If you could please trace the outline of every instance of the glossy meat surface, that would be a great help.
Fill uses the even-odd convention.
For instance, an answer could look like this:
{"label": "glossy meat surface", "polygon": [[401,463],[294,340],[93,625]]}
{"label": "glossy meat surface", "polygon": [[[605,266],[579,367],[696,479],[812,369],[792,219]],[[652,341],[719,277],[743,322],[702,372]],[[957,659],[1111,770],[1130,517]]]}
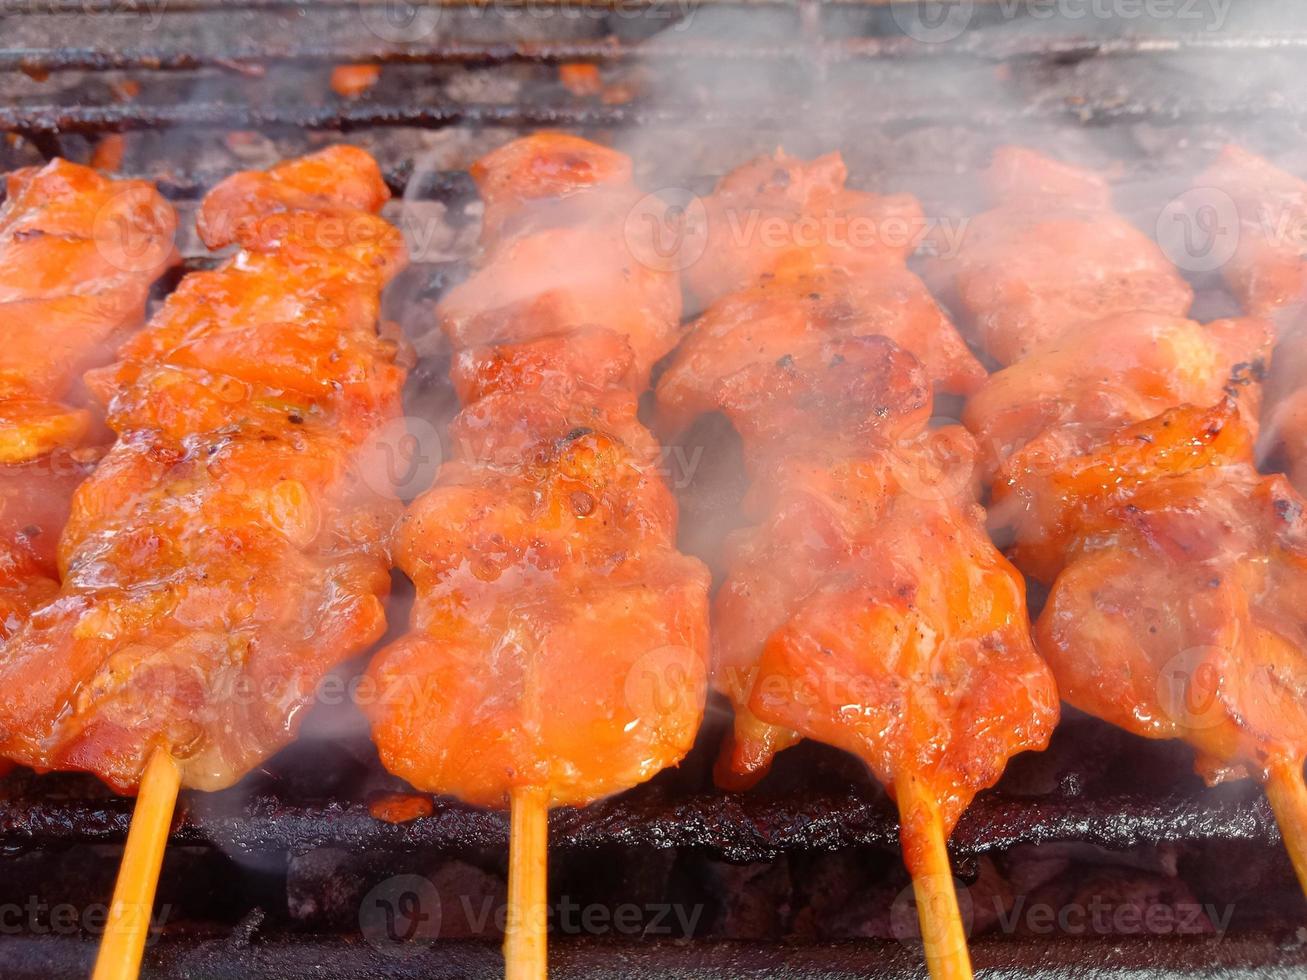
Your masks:
{"label": "glossy meat surface", "polygon": [[683,272],[686,285],[701,305],[707,306],[723,296],[745,290],[782,271],[792,277],[824,269],[840,269],[857,278],[872,274],[887,262],[893,267],[907,259],[924,233],[925,224],[919,203],[908,195],[882,196],[846,188],[847,170],[838,152],[805,162],[779,151],[756,159],[726,174],[701,206],[686,209],[684,256],[694,259]]}
{"label": "glossy meat surface", "polygon": [[641,264],[632,253],[623,222],[637,197],[626,157],[580,139],[544,132],[509,144],[486,158],[473,170],[486,202],[485,253],[471,280],[450,292],[439,308],[440,323],[455,349],[451,378],[465,406],[453,425],[436,486],[411,506],[397,533],[397,562],[418,587],[411,632],[378,654],[368,672],[380,697],[370,716],[384,765],[417,787],[482,805],[503,806],[516,788],[544,788],[552,805],[582,804],[631,787],[681,759],[697,735],[705,698],[708,651],[707,570],[675,550],[676,506],[658,468],[658,446],[636,417],[637,399],[652,365],[679,339],[679,287],[675,273]]}
{"label": "glossy meat surface", "polygon": [[1031,644],[1022,578],[990,544],[973,491],[974,442],[959,426],[926,429],[931,397],[918,362],[882,337],[832,340],[796,353],[770,370],[744,371],[723,382],[721,405],[744,435],[754,484],[746,507],[756,525],[735,533],[729,541],[730,575],[717,596],[715,683],[737,703],[736,732],[719,765],[719,780],[744,786],[765,772],[773,754],[804,735],[856,753],[888,785],[909,771],[929,787],[950,827],[977,791],[995,783],[1010,755],[1044,746],[1057,718],[1057,696],[1050,674]]}
{"label": "glossy meat surface", "polygon": [[1066,701],[1135,733],[1154,738],[1182,738],[1199,749],[1198,770],[1212,783],[1249,774],[1263,778],[1276,763],[1300,762],[1307,744],[1307,639],[1301,611],[1307,598],[1307,534],[1302,501],[1282,477],[1260,477],[1250,465],[1240,463],[1152,480],[1097,507],[1069,565],[1056,582],[1037,628],[1040,647],[1053,665]]}
{"label": "glossy meat surface", "polygon": [[[1249,314],[1275,316],[1287,311],[1299,319],[1307,300],[1307,263],[1303,255],[1302,229],[1307,218],[1307,182],[1241,147],[1225,146],[1216,160],[1196,179],[1197,203],[1215,208],[1210,214],[1192,214],[1194,222],[1203,222],[1198,230],[1213,235],[1212,244],[1223,249],[1233,242],[1232,258],[1221,267],[1226,280]],[[1209,227],[1212,216],[1222,221],[1230,217],[1221,207],[1233,201],[1237,227]]]}
{"label": "glossy meat surface", "polygon": [[342,146],[259,173],[239,173],[213,190],[200,209],[200,233],[211,248],[236,243],[241,250],[219,270],[189,275],[144,330],[122,348],[117,364],[91,373],[87,384],[105,403],[118,440],[90,479],[79,488],[61,545],[62,588],[8,641],[0,658],[0,752],[25,766],[93,771],[119,791],[133,791],[151,750],[163,746],[176,757],[186,786],[212,790],[232,784],[291,739],[326,670],[375,643],[385,628],[382,599],[389,586],[387,536],[399,509],[381,478],[366,471],[365,442],[399,413],[403,374],[397,341],[377,335],[381,289],[406,260],[401,235],[374,213],[387,196],[375,163],[363,152]]}
{"label": "glossy meat surface", "polygon": [[[1231,319],[1200,325],[1161,308],[1181,294],[1158,285],[1155,295],[1140,293],[1148,278],[1132,279],[1104,255],[1090,270],[1070,263],[1049,268],[1032,299],[1050,315],[1045,338],[985,384],[967,407],[966,422],[984,441],[993,477],[991,522],[1015,536],[1010,553],[1020,568],[1052,586],[1035,630],[1039,648],[1052,667],[1065,701],[1142,736],[1184,739],[1198,749],[1200,772],[1213,782],[1301,758],[1307,726],[1304,636],[1298,613],[1304,580],[1303,502],[1282,477],[1260,477],[1253,463],[1263,373],[1271,360],[1275,329],[1267,318]],[[1117,308],[1111,317],[1086,320],[1084,311],[1061,305],[1088,277],[1116,284],[1101,297]],[[1067,247],[1070,255],[1091,256],[1102,231],[1089,223]],[[1004,216],[1017,230],[1031,228],[1028,217],[1001,208],[986,215],[1000,237]],[[1013,159],[1030,156],[1019,152],[995,161],[1000,180]],[[991,301],[974,312],[1002,315],[1004,303]],[[1067,181],[1076,171],[1060,168]]]}
{"label": "glossy meat surface", "polygon": [[[960,426],[929,427],[934,390],[968,392],[984,379],[984,370],[903,262],[908,249],[839,247],[826,238],[804,245],[796,230],[782,248],[762,238],[719,251],[712,263],[691,269],[702,295],[722,294],[695,323],[658,383],[658,412],[667,432],[683,429],[706,411],[724,412],[743,440],[751,487],[743,505],[747,526],[727,537],[727,575],[714,606],[714,683],[735,704],[735,729],[717,764],[721,784],[743,789],[765,774],[775,754],[806,736],[855,752],[888,786],[909,775],[921,781],[939,805],[948,829],[976,792],[996,781],[1010,755],[1045,745],[1059,711],[1051,674],[1033,650],[1022,578],[989,543],[975,495],[978,479],[976,443]],[[799,223],[809,214],[867,212],[889,201],[843,190],[844,169],[836,156],[804,164],[779,155],[750,164],[724,179],[706,212],[752,211]]]}
{"label": "glossy meat surface", "polygon": [[670,437],[684,432],[698,416],[719,409],[715,388],[721,379],[753,365],[767,365],[790,352],[833,337],[885,336],[920,359],[935,391],[964,395],[978,388],[986,374],[942,310],[905,263],[922,220],[919,207],[910,196],[882,197],[845,189],[846,171],[838,153],[805,162],[779,152],[753,161],[727,175],[703,204],[699,226],[686,229],[687,236],[704,235],[707,250],[684,273],[698,295],[711,301],[658,383],[659,427]]}
{"label": "glossy meat surface", "polygon": [[971,219],[957,254],[930,262],[927,280],[944,296],[980,345],[1000,364],[1009,365],[1071,332],[1118,314],[1147,312],[1174,317],[1184,317],[1192,301],[1192,290],[1153,241],[1111,210],[1109,188],[1100,178],[1020,147],[999,148],[986,179],[993,209]]}
{"label": "glossy meat surface", "polygon": [[[1228,145],[1216,160],[1198,179],[1192,192],[1198,205],[1210,208],[1207,212],[1190,215],[1212,237],[1214,247],[1228,248],[1234,234],[1232,254],[1222,269],[1226,282],[1248,312],[1275,320],[1278,344],[1267,393],[1261,452],[1271,466],[1284,469],[1299,492],[1307,492],[1307,261],[1304,257],[1303,229],[1307,227],[1307,182],[1240,148]],[[1211,226],[1213,214],[1222,223],[1230,217],[1221,207],[1233,200],[1237,213],[1235,226]]]}
{"label": "glossy meat surface", "polygon": [[57,590],[56,547],[75,487],[88,473],[95,452],[88,447],[95,421],[76,385],[83,369],[110,359],[115,344],[142,322],[150,286],[172,260],[176,217],[171,207],[148,183],[110,180],[85,167],[58,160],[42,168],[23,170],[8,176],[5,203],[0,209],[0,381],[0,642],[18,628],[30,609]]}
{"label": "glossy meat surface", "polygon": [[[1077,457],[1127,426],[1146,423],[1180,406],[1212,407],[1228,400],[1239,412],[1238,431],[1253,436],[1260,403],[1262,374],[1271,354],[1271,324],[1261,319],[1222,320],[1207,324],[1149,313],[1121,314],[1069,334],[991,376],[965,407],[964,422],[979,439],[992,494],[991,525],[1015,534],[1016,560],[1026,573],[1050,583],[1060,567],[1067,531],[1059,525],[1069,489],[1058,485],[1064,460]],[[1170,446],[1176,430],[1164,430],[1154,443],[1147,424],[1133,438],[1144,442],[1139,466],[1161,466],[1161,446]],[[1187,449],[1208,446],[1206,421],[1185,445]],[[1115,478],[1111,468],[1102,471],[1104,480]]]}

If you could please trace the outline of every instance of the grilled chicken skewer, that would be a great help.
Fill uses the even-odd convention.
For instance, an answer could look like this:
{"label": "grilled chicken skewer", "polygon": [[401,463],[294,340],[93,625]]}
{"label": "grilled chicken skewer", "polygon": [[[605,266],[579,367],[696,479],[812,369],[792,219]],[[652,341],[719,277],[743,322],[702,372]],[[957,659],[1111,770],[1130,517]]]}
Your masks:
{"label": "grilled chicken skewer", "polygon": [[[954,262],[937,264],[973,325],[1000,353],[1019,349],[1028,325],[1023,312],[1033,307],[1061,313],[1011,366],[993,375],[969,403],[964,419],[987,449],[994,501],[990,516],[999,530],[1014,537],[1012,555],[1022,570],[1052,586],[1035,635],[1067,702],[1142,736],[1184,739],[1196,748],[1198,770],[1211,783],[1252,774],[1263,779],[1302,875],[1302,759],[1307,733],[1307,636],[1299,614],[1307,583],[1307,530],[1302,501],[1283,477],[1258,475],[1253,454],[1261,375],[1271,353],[1272,325],[1258,317],[1200,325],[1182,318],[1179,275],[1159,276],[1159,250],[1141,235],[1120,233],[1121,219],[1109,212],[1107,185],[1095,177],[1024,150],[1000,150],[991,173],[995,209],[976,220],[983,233],[970,239]],[[1112,237],[1118,247],[1102,253],[1102,266],[1063,265],[1031,271],[1039,295],[983,284],[989,270],[1002,269],[1016,281],[1029,245],[1045,236],[1074,251],[1069,222],[1078,222],[1088,243]],[[1148,282],[1160,290],[1150,309],[1128,310],[1148,294]],[[1078,298],[1088,282],[1098,283],[1093,305]]]}
{"label": "grilled chicken skewer", "polygon": [[56,545],[68,513],[72,492],[90,470],[95,421],[75,386],[84,369],[108,360],[127,332],[143,323],[149,288],[174,259],[175,213],[153,187],[143,182],[109,180],[84,167],[57,159],[44,167],[9,174],[5,204],[0,209],[0,310],[5,342],[0,349],[0,643],[14,633],[34,607],[49,599],[58,589]]}
{"label": "grilled chicken skewer", "polygon": [[911,244],[868,233],[860,247],[845,247],[849,237],[806,244],[795,235],[776,248],[757,241],[730,249],[731,209],[799,227],[814,220],[835,228],[860,216],[912,213],[914,202],[845,191],[843,164],[834,155],[806,164],[778,153],[727,177],[706,206],[709,262],[686,273],[699,296],[716,300],[696,324],[657,386],[659,416],[672,433],[706,410],[724,411],[743,439],[752,488],[744,506],[755,525],[734,533],[728,543],[729,574],[714,604],[714,681],[736,704],[735,728],[718,764],[718,781],[738,789],[762,776],[775,753],[808,736],[857,754],[893,793],[901,810],[904,859],[913,876],[928,961],[935,978],[971,975],[944,841],[975,793],[997,781],[1010,755],[1045,746],[1059,712],[1052,676],[1032,647],[1022,579],[989,541],[974,494],[975,443],[959,425],[928,430],[934,390],[964,394],[982,381],[985,373],[904,261]]}
{"label": "grilled chicken skewer", "polygon": [[199,214],[200,235],[212,249],[238,243],[240,253],[217,271],[188,275],[147,327],[121,348],[117,364],[88,374],[87,384],[105,405],[118,441],[76,494],[61,546],[62,587],[9,640],[0,659],[0,755],[33,768],[89,770],[120,792],[135,793],[149,767],[137,813],[155,817],[147,833],[130,839],[97,976],[131,976],[138,965],[162,844],[178,785],[211,791],[229,786],[292,739],[327,670],[378,641],[386,625],[382,600],[389,587],[387,541],[399,504],[359,468],[364,443],[401,412],[399,344],[377,333],[381,289],[405,262],[402,237],[375,213],[388,196],[374,161],[361,151],[338,147],[258,173],[234,175],[207,195]]}
{"label": "grilled chicken skewer", "polygon": [[641,233],[625,221],[638,198],[628,157],[567,135],[544,133],[509,143],[472,168],[485,202],[484,252],[474,276],[448,294],[439,307],[440,324],[455,350],[452,380],[464,407],[450,430],[450,452],[431,491],[411,505],[397,533],[397,561],[418,589],[411,633],[376,655],[369,670],[383,696],[372,709],[373,735],[386,767],[422,790],[456,796],[475,805],[511,807],[510,912],[505,949],[509,977],[544,976],[546,809],[587,803],[643,782],[687,753],[700,724],[707,681],[708,571],[675,550],[676,506],[658,471],[659,446],[636,418],[637,397],[647,386],[650,369],[680,338],[680,288],[676,274],[639,263],[634,256],[654,254],[627,237]]}

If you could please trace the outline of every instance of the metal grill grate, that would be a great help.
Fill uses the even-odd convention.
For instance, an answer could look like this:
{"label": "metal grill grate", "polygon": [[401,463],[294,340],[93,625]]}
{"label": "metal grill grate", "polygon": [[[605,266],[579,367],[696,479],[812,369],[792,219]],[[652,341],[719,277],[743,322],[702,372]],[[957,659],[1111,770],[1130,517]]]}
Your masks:
{"label": "metal grill grate", "polygon": [[[1142,215],[1188,178],[1176,161],[1199,165],[1200,147],[1231,138],[1266,143],[1269,119],[1286,147],[1300,145],[1307,11],[1294,2],[1236,5],[1222,29],[1092,31],[1082,18],[1008,18],[1000,0],[976,4],[970,30],[929,45],[907,35],[886,0],[700,0],[639,6],[667,17],[624,17],[634,4],[573,1],[586,14],[563,21],[513,15],[531,6],[458,0],[421,6],[439,14],[439,30],[399,41],[359,29],[390,0],[170,0],[162,10],[143,0],[0,0],[0,135],[0,169],[57,153],[85,159],[108,133],[123,133],[123,172],[154,179],[186,207],[225,173],[297,153],[343,131],[380,158],[392,191],[447,208],[452,221],[474,197],[465,164],[510,132],[544,126],[589,130],[621,143],[638,132],[661,172],[695,187],[786,133],[816,149],[839,146],[858,158],[854,173],[906,177],[928,204],[945,197],[1002,133],[1082,156],[1130,159],[1123,198],[1138,197]],[[398,825],[373,818],[370,804],[398,787],[357,732],[338,740],[297,745],[232,792],[185,798],[163,887],[184,911],[148,956],[156,976],[496,976],[501,966],[492,944],[449,940],[396,958],[359,939],[357,924],[332,918],[334,884],[300,865],[323,853],[370,881],[446,857],[477,863],[492,879],[507,836],[504,817],[434,800],[432,816]],[[1079,848],[1070,861],[1116,858],[1166,866],[1242,909],[1234,931],[1222,938],[1070,940],[1028,935],[978,941],[975,960],[999,976],[1289,976],[1307,966],[1307,948],[1290,926],[1303,915],[1267,804],[1250,785],[1203,790],[1182,747],[1139,743],[1088,719],[1069,719],[1047,754],[1019,759],[996,792],[984,794],[961,822],[952,843],[965,875],[1041,844]],[[686,765],[610,802],[551,816],[560,876],[603,862],[628,883],[644,877],[729,910],[719,863],[788,869],[796,904],[810,856],[836,850],[899,873],[893,807],[844,757],[812,745],[788,752],[763,788],[738,798],[713,791],[707,772],[719,732],[710,730]],[[11,880],[0,884],[0,908],[34,881],[70,895],[106,887],[131,809],[88,778],[13,775],[0,783],[0,837]],[[559,977],[875,977],[917,968],[919,951],[896,943],[786,945],[722,941],[749,931],[717,925],[692,942],[571,940],[555,943]],[[0,975],[15,978],[83,975],[92,951],[89,936],[2,935]],[[631,93],[616,104],[572,93],[557,81],[558,63],[592,62]],[[331,95],[323,68],[357,61],[387,66],[378,88],[354,102]],[[410,276],[421,300],[438,293],[457,255],[422,261]],[[788,99],[760,100],[738,87],[739,70],[790,81]],[[744,9],[766,26],[735,35],[714,26]],[[688,66],[723,88],[671,84]],[[1251,867],[1269,883],[1255,896],[1238,878]],[[1267,65],[1284,65],[1273,86],[1240,84],[1246,77],[1268,78]],[[429,358],[418,376],[439,379],[443,366]]]}

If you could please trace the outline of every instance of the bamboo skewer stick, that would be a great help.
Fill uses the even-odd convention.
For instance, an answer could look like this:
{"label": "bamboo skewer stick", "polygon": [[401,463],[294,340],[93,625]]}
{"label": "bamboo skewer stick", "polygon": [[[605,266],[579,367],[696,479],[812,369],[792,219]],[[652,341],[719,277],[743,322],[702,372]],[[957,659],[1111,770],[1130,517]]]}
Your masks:
{"label": "bamboo skewer stick", "polygon": [[157,884],[181,781],[181,773],[171,755],[160,748],[153,753],[142,779],[120,870],[93,974],[93,980],[130,980],[137,977],[151,922]]}
{"label": "bamboo skewer stick", "polygon": [[921,783],[909,774],[896,780],[895,792],[901,817],[901,835],[906,862],[912,877],[925,955],[931,980],[972,980],[972,970],[965,927],[960,912],[947,850],[943,821],[937,802]]}
{"label": "bamboo skewer stick", "polygon": [[1265,789],[1287,850],[1303,891],[1307,895],[1307,785],[1304,780],[1302,760],[1291,763],[1278,765],[1271,770]]}
{"label": "bamboo skewer stick", "polygon": [[508,903],[504,948],[507,980],[544,980],[547,976],[547,937],[548,796],[545,790],[533,787],[514,790],[511,796],[511,814]]}

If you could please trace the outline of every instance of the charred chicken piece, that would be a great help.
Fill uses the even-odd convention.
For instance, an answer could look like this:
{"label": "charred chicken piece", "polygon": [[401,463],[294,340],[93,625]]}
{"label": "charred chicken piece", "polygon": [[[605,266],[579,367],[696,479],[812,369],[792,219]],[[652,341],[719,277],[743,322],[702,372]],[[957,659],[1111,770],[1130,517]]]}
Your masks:
{"label": "charred chicken piece", "polygon": [[1112,499],[1080,504],[1088,510],[1071,560],[1057,580],[1037,628],[1040,648],[1053,664],[1066,701],[1146,738],[1181,738],[1198,748],[1198,771],[1211,783],[1252,775],[1264,781],[1283,766],[1301,766],[1307,743],[1307,637],[1300,610],[1307,599],[1307,533],[1302,500],[1281,477],[1261,477],[1249,463],[1199,469],[1150,481]]}
{"label": "charred chicken piece", "polygon": [[56,546],[68,512],[71,493],[91,469],[96,421],[76,383],[83,369],[109,359],[117,343],[143,321],[150,286],[174,259],[175,212],[150,184],[109,180],[87,168],[58,159],[42,168],[18,171],[8,176],[5,203],[0,209],[0,315],[5,343],[0,348],[0,641],[9,638],[33,607],[57,591]]}
{"label": "charred chicken piece", "polygon": [[708,575],[702,564],[675,551],[676,503],[658,470],[658,445],[637,419],[637,398],[654,363],[679,340],[680,289],[675,273],[639,262],[626,218],[639,197],[625,156],[568,135],[544,133],[507,144],[473,169],[486,204],[483,257],[472,277],[439,305],[440,322],[455,350],[452,377],[464,405],[450,432],[450,452],[433,489],[412,505],[398,530],[397,563],[414,580],[418,595],[410,634],[378,653],[369,671],[383,697],[370,714],[384,765],[422,790],[451,794],[474,804],[503,807],[520,791],[540,793],[548,805],[583,804],[638,784],[684,757],[698,731],[705,695],[708,652]]}
{"label": "charred chicken piece", "polygon": [[184,785],[205,790],[227,787],[292,739],[325,671],[373,644],[384,631],[383,599],[389,584],[386,538],[399,509],[383,480],[365,469],[367,441],[399,413],[403,375],[397,341],[377,335],[381,289],[406,261],[402,237],[375,213],[388,196],[375,162],[362,152],[341,146],[258,173],[237,174],[206,196],[199,217],[200,235],[212,249],[236,243],[239,253],[218,270],[188,276],[144,330],[122,348],[117,364],[90,373],[87,386],[104,402],[118,439],[92,477],[78,489],[61,547],[62,586],[8,642],[0,659],[0,754],[34,768],[92,771],[120,792],[132,792],[153,749],[166,749],[178,763]]}

